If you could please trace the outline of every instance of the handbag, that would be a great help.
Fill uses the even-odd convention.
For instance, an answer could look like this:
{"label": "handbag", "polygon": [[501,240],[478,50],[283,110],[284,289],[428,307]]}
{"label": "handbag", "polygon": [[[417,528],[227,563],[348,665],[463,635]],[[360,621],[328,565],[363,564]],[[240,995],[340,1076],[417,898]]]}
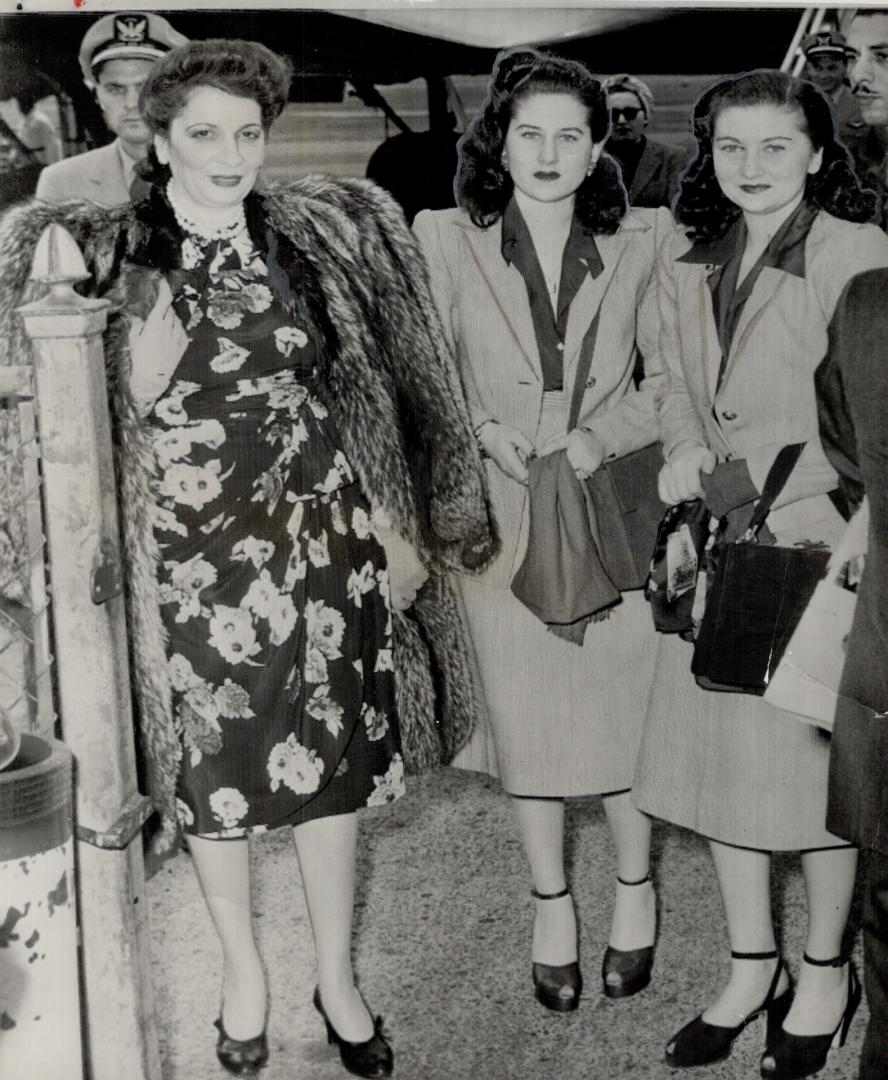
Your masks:
{"label": "handbag", "polygon": [[605,463],[585,482],[597,523],[600,555],[603,567],[619,592],[643,588],[647,578],[657,538],[657,532],[664,505],[658,496],[657,479],[663,464],[662,445],[657,442]]}
{"label": "handbag", "polygon": [[710,539],[712,516],[701,498],[668,507],[659,524],[645,587],[645,597],[649,602],[655,629],[663,633],[678,633],[690,640],[693,631],[693,615],[698,575],[706,546]]}
{"label": "handbag", "polygon": [[845,661],[845,643],[850,632],[858,594],[845,584],[847,565],[866,551],[869,512],[868,503],[865,498],[863,503],[849,523],[829,562],[826,577],[818,583],[810,600],[765,691],[764,697],[771,705],[797,714],[800,718],[831,731],[838,701],[838,692]]}
{"label": "handbag", "polygon": [[[653,442],[647,446],[602,464],[585,482],[587,496],[595,516],[600,561],[614,588],[620,592],[642,588],[646,579],[664,505],[659,499],[657,481],[663,460],[661,443]],[[584,340],[576,372],[567,428],[570,432],[576,427],[597,333],[599,317],[597,312]]]}
{"label": "handbag", "polygon": [[818,583],[825,573],[830,553],[824,548],[787,547],[759,544],[756,538],[805,445],[800,443],[783,447],[771,467],[746,531],[734,544],[716,544],[714,569],[695,646],[691,670],[702,687],[712,690],[763,694]]}

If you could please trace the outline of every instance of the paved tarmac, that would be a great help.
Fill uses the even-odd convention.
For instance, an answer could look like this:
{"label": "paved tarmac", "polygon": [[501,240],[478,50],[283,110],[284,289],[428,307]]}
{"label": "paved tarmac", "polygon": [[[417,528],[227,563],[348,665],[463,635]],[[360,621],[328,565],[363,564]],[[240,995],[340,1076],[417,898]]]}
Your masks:
{"label": "paved tarmac", "polygon": [[[395,1080],[635,1080],[756,1078],[764,1028],[756,1023],[739,1036],[730,1059],[713,1067],[678,1073],[662,1061],[663,1046],[671,1034],[705,1006],[727,971],[728,949],[714,874],[705,842],[684,831],[661,825],[655,832],[656,877],[659,891],[660,929],[652,985],[632,999],[612,1002],[601,995],[598,971],[608,932],[613,888],[613,854],[600,799],[571,800],[568,813],[570,875],[581,925],[581,954],[586,988],[578,1011],[564,1016],[548,1013],[532,997],[529,951],[533,909],[524,861],[507,798],[495,781],[456,770],[444,770],[412,780],[408,795],[394,805],[361,814],[358,899],[354,951],[360,985],[372,1009],[384,1015],[396,1054]],[[217,1080],[228,1075],[215,1060],[213,1020],[218,1012],[222,959],[188,857],[183,853],[155,868],[147,884],[157,1016],[165,1080]],[[336,1049],[327,1045],[322,1024],[311,1005],[314,976],[312,942],[290,830],[280,830],[253,841],[254,915],[270,988],[269,1034],[271,1057],[263,1080],[345,1080]],[[781,856],[775,861],[776,911],[784,954],[795,972],[802,952],[804,897],[798,857]],[[847,1047],[832,1054],[821,1080],[855,1077],[866,1015],[864,1004],[854,1022]]]}

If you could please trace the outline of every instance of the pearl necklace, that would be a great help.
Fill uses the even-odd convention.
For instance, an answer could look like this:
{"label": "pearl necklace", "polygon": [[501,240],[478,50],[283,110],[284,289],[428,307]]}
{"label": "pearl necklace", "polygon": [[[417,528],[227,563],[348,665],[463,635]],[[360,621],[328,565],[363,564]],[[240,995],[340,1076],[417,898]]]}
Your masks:
{"label": "pearl necklace", "polygon": [[178,225],[184,232],[207,241],[224,240],[232,240],[246,230],[246,217],[243,203],[239,204],[232,218],[225,222],[211,224],[198,221],[188,215],[177,201],[172,189],[172,181],[167,186],[166,193]]}

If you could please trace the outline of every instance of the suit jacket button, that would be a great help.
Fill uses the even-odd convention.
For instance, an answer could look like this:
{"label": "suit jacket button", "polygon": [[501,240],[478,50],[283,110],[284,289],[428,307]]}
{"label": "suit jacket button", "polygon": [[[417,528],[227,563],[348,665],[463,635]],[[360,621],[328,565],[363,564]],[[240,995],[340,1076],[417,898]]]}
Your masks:
{"label": "suit jacket button", "polygon": [[596,385],[597,379],[594,377],[589,377],[586,382],[586,388],[592,388]]}
{"label": "suit jacket button", "polygon": [[727,421],[733,421],[737,419],[737,413],[731,410],[725,410],[722,414],[723,419]]}

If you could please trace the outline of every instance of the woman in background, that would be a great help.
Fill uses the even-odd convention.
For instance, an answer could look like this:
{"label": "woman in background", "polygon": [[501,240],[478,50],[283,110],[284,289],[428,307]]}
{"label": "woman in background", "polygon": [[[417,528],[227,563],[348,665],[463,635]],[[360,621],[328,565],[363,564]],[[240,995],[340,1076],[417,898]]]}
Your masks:
{"label": "woman in background", "polygon": [[[601,152],[608,135],[608,110],[601,84],[580,64],[521,48],[498,57],[484,102],[461,143],[457,190],[460,209],[420,213],[413,224],[430,268],[432,290],[460,367],[477,437],[487,461],[491,498],[504,543],[499,558],[478,579],[459,578],[488,706],[489,726],[454,763],[499,775],[512,803],[530,868],[536,905],[532,949],[534,992],[544,1007],[561,1012],[577,1008],[581,991],[574,906],[566,882],[563,838],[565,797],[602,794],[617,855],[614,913],[602,973],[604,994],[619,999],[644,989],[650,978],[655,932],[655,896],[650,874],[648,820],[632,806],[629,790],[656,645],[641,592],[630,593],[573,644],[553,634],[509,590],[528,545],[528,458],[562,452],[578,479],[587,479],[605,462],[656,441],[653,395],[657,364],[657,314],[652,272],[657,243],[670,227],[668,211],[630,211],[615,162]],[[576,425],[567,431],[568,413],[583,350],[592,352]],[[640,351],[650,375],[637,390],[631,375]]]}
{"label": "woman in background", "polygon": [[[705,92],[693,112],[698,151],[684,176],[674,211],[682,227],[663,248],[660,265],[663,360],[670,376],[657,401],[666,463],[660,477],[661,497],[671,504],[703,496],[714,516],[728,515],[729,536],[744,528],[772,463],[783,444],[807,444],[767,521],[779,544],[835,542],[844,525],[828,494],[837,481],[819,442],[813,372],[827,349],[827,323],[849,278],[870,267],[888,265],[888,239],[870,222],[877,199],[861,189],[844,147],[836,141],[830,103],[813,85],[777,71],[759,71],[723,80]],[[695,685],[688,647],[676,637],[662,636],[634,791],[638,807],[658,817],[694,830],[709,838],[726,914],[732,959],[729,981],[704,1012],[672,1037],[665,1058],[674,1067],[706,1065],[729,1055],[733,1041],[754,1015],[768,1013],[768,1037],[760,1074],[778,1080],[810,1075],[821,1068],[834,1038],[843,1041],[861,993],[842,943],[855,877],[857,851],[824,828],[829,741],[820,730],[750,695],[710,692]],[[809,909],[805,949],[795,994],[776,946],[771,910],[770,852],[800,849]]]}

